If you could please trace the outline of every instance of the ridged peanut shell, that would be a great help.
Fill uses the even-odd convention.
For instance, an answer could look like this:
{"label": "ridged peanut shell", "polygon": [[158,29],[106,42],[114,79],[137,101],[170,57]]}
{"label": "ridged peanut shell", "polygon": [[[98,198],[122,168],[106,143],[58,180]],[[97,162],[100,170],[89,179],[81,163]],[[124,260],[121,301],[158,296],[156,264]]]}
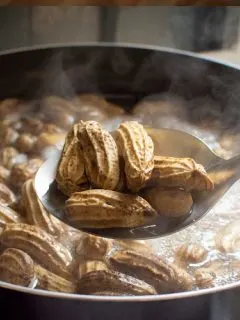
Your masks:
{"label": "ridged peanut shell", "polygon": [[24,222],[24,220],[21,215],[9,207],[1,206],[0,204],[0,227],[4,226],[9,223],[20,223]]}
{"label": "ridged peanut shell", "polygon": [[112,266],[119,272],[125,273],[138,278],[150,284],[156,289],[158,293],[167,293],[183,291],[192,289],[193,285],[193,281],[189,274],[183,270],[173,265],[168,264],[161,260],[161,258],[156,256],[152,254],[142,253],[138,253],[134,251],[126,250],[122,250],[113,252],[109,259]]}
{"label": "ridged peanut shell", "polygon": [[125,164],[125,170],[127,185],[129,189],[135,192],[139,191],[145,184],[150,177],[154,166],[153,158],[154,154],[154,147],[153,142],[151,138],[141,124],[134,121],[129,121],[121,124],[115,134],[116,143],[117,143],[120,155],[123,156]]}
{"label": "ridged peanut shell", "polygon": [[213,287],[214,285],[214,279],[216,278],[216,274],[213,272],[212,272],[209,270],[202,268],[203,269],[199,269],[194,273],[195,279],[195,280],[197,287],[202,289],[205,288]]}
{"label": "ridged peanut shell", "polygon": [[152,248],[148,243],[147,245],[147,241],[143,240],[115,240],[115,244],[122,249],[139,252],[144,253],[150,253],[154,250]]}
{"label": "ridged peanut shell", "polygon": [[153,183],[157,183],[158,186],[167,187],[179,187],[183,188],[188,191],[194,190],[201,191],[205,190],[210,191],[214,189],[214,184],[201,164],[197,164],[193,159],[189,158],[180,158],[170,157],[154,156],[154,169],[149,184]]}
{"label": "ridged peanut shell", "polygon": [[9,248],[2,253],[0,257],[0,280],[10,283],[23,286],[28,287],[35,278],[34,267],[34,263],[30,256],[26,253],[20,250],[13,248]]}
{"label": "ridged peanut shell", "polygon": [[38,158],[33,158],[35,159],[30,159],[29,161],[14,165],[11,171],[9,181],[14,188],[21,188],[24,182],[28,180],[28,179],[32,179],[35,175],[40,166],[44,163],[43,162],[42,160]]}
{"label": "ridged peanut shell", "polygon": [[5,226],[0,236],[0,243],[6,247],[13,247],[24,251],[30,255],[35,261],[50,271],[59,275],[63,277],[70,277],[70,270],[72,262],[72,256],[68,249],[66,248],[53,237],[40,228],[36,226],[32,226],[27,224],[22,224],[9,224]]}
{"label": "ridged peanut shell", "polygon": [[239,251],[240,249],[240,220],[238,219],[234,221],[229,223],[220,229],[217,233],[215,237],[215,244],[218,251],[225,253],[234,253]]}
{"label": "ridged peanut shell", "polygon": [[117,188],[120,177],[120,168],[118,150],[115,142],[112,136],[105,130],[104,130],[100,124],[94,121],[87,121],[85,122],[81,121],[78,125],[78,131],[77,135],[80,143],[84,158],[84,162],[86,171],[88,178],[94,186],[99,188],[111,190],[115,190]]}
{"label": "ridged peanut shell", "polygon": [[102,260],[112,248],[113,246],[113,242],[112,240],[88,234],[86,234],[81,238],[76,250],[79,256],[81,256],[84,260],[88,259],[89,260]]}
{"label": "ridged peanut shell", "polygon": [[156,215],[155,210],[142,198],[136,195],[123,194],[115,191],[95,189],[74,193],[66,202],[66,217],[72,222],[81,227],[92,228],[135,227],[150,222]]}
{"label": "ridged peanut shell", "polygon": [[95,271],[99,271],[108,270],[108,268],[106,264],[102,261],[92,260],[86,262],[80,263],[79,267],[78,274],[79,279],[83,278],[85,275]]}
{"label": "ridged peanut shell", "polygon": [[127,275],[115,272],[106,267],[101,268],[98,263],[98,269],[84,274],[79,281],[79,293],[89,294],[93,294],[100,291],[107,291],[114,292],[119,295],[152,295],[157,293],[154,288],[145,282]]}
{"label": "ridged peanut shell", "polygon": [[35,264],[34,269],[37,280],[37,282],[36,287],[45,290],[59,292],[71,293],[75,293],[76,291],[76,284],[72,281],[70,281],[59,276],[47,270],[39,265]]}
{"label": "ridged peanut shell", "polygon": [[176,258],[179,262],[192,263],[199,263],[203,261],[206,257],[207,256],[207,252],[205,248],[204,249],[201,245],[195,244],[183,244],[183,245],[177,248],[175,254]]}
{"label": "ridged peanut shell", "polygon": [[21,196],[22,194],[22,201],[26,215],[27,221],[30,224],[37,226],[41,228],[47,232],[53,235],[58,235],[64,232],[64,224],[57,219],[52,215],[48,213],[41,203],[37,196],[36,192],[34,188],[34,183],[32,179],[26,181],[23,186]]}
{"label": "ridged peanut shell", "polygon": [[69,196],[74,192],[81,190],[81,185],[87,182],[86,178],[84,165],[83,156],[79,143],[77,136],[78,129],[78,125],[74,125],[72,130],[67,134],[64,145],[61,157],[57,169],[56,180],[58,184],[58,188],[65,194]]}
{"label": "ridged peanut shell", "polygon": [[3,206],[9,206],[13,205],[16,201],[17,199],[15,195],[12,191],[6,184],[0,183],[0,205]]}

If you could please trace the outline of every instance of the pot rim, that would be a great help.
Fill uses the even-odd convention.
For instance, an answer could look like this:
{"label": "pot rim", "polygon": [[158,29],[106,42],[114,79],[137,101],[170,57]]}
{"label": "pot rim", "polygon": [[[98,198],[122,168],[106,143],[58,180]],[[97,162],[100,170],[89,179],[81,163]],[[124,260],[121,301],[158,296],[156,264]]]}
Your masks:
{"label": "pot rim", "polygon": [[[29,288],[0,281],[0,288],[8,289],[34,295],[43,296],[50,298],[60,298],[77,300],[88,301],[105,302],[109,301],[114,302],[139,302],[162,301],[185,298],[190,298],[208,294],[218,293],[219,292],[236,288],[240,286],[240,280],[233,283],[211,288],[197,290],[177,293],[152,295],[136,296],[107,296],[89,295],[66,293],[56,292],[38,289]],[[89,47],[120,48],[138,49],[158,51],[192,57],[197,59],[204,60],[207,62],[211,62],[235,69],[240,71],[240,65],[226,62],[210,57],[203,56],[200,54],[188,51],[159,46],[134,43],[124,43],[120,42],[116,43],[104,42],[98,42],[70,43],[51,43],[42,45],[26,46],[18,48],[4,50],[0,52],[0,57],[6,55],[14,54],[47,49],[58,49],[72,47]]]}
{"label": "pot rim", "polygon": [[91,41],[93,42],[72,42],[54,43],[50,43],[38,45],[28,46],[23,46],[19,48],[13,48],[0,51],[0,56],[19,53],[24,53],[24,52],[41,50],[50,49],[56,49],[72,47],[91,47],[118,48],[141,49],[155,51],[159,51],[178,54],[179,55],[187,56],[211,62],[222,65],[239,70],[240,70],[240,65],[229,62],[219,59],[211,57],[203,56],[201,54],[185,50],[177,49],[163,46],[151,45],[139,43],[117,42],[118,43],[106,42],[97,42]]}
{"label": "pot rim", "polygon": [[8,289],[24,293],[51,298],[78,300],[84,301],[107,302],[143,302],[164,301],[180,299],[185,298],[192,298],[200,296],[207,294],[213,294],[232,289],[238,288],[240,285],[240,281],[235,282],[230,284],[220,286],[207,289],[199,289],[199,290],[183,292],[167,294],[148,295],[136,296],[106,296],[92,295],[88,295],[73,293],[67,293],[48,291],[46,290],[29,288],[0,281],[0,288]]}

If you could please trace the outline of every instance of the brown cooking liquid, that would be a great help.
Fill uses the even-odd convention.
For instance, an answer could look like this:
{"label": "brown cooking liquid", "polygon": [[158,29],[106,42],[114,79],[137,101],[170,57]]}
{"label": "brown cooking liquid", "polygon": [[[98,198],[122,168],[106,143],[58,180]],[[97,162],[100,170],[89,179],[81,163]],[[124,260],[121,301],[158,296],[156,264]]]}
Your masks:
{"label": "brown cooking liquid", "polygon": [[[62,137],[71,128],[73,117],[75,122],[81,120],[77,108],[85,107],[85,120],[92,120],[95,116],[94,109],[101,117],[103,126],[110,131],[115,130],[120,123],[127,120],[136,120],[145,125],[149,125],[153,127],[160,127],[182,129],[204,140],[216,153],[225,158],[229,158],[239,151],[240,135],[221,132],[221,126],[219,126],[221,115],[215,114],[216,122],[209,125],[207,118],[195,117],[200,120],[192,122],[186,113],[185,102],[178,98],[163,95],[154,101],[143,101],[135,107],[132,114],[127,114],[119,112],[111,112],[111,108],[94,103],[94,99],[87,102],[83,99],[85,105],[78,105],[75,110],[69,110],[69,115],[64,106],[64,101],[62,106],[51,100],[52,106],[45,108],[44,103],[40,103],[41,109],[37,108],[29,118],[41,120],[40,126],[44,126],[50,136],[42,136],[39,150],[34,149],[23,155],[20,151],[17,159],[33,158],[39,156],[44,160],[56,150],[56,145],[61,149],[63,141]],[[158,255],[165,258],[170,262],[179,262],[176,258],[176,250],[183,244],[189,246],[195,244],[204,248],[207,252],[202,261],[185,263],[184,267],[192,274],[197,270],[203,270],[210,273],[214,273],[214,279],[211,285],[216,286],[231,283],[240,279],[239,269],[240,265],[240,182],[237,182],[228,193],[215,207],[209,214],[200,221],[184,230],[167,237],[146,241]],[[0,130],[6,125],[15,128],[18,133],[24,132],[29,124],[21,118],[27,110],[24,104],[18,108],[19,114],[13,116],[2,109],[0,103],[0,119],[3,120]],[[75,261],[79,260],[75,249],[76,244],[81,236],[79,232],[69,229],[69,233],[61,234],[59,240],[73,253]],[[35,287],[38,281],[33,281],[30,287]],[[9,145],[0,145],[0,149]],[[14,191],[19,194],[20,189]],[[36,138],[40,137],[38,132]]]}

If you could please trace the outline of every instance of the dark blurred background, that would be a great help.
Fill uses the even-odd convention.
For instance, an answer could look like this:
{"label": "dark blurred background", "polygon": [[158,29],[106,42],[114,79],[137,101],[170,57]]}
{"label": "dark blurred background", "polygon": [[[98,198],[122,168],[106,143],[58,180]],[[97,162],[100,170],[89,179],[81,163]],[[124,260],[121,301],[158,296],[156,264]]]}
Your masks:
{"label": "dark blurred background", "polygon": [[240,7],[197,7],[151,6],[137,7],[125,6],[121,7],[73,6],[12,6],[8,7],[0,7],[0,50],[19,47],[51,43],[78,42],[101,41],[120,42],[143,43],[200,52],[230,48],[238,45]]}

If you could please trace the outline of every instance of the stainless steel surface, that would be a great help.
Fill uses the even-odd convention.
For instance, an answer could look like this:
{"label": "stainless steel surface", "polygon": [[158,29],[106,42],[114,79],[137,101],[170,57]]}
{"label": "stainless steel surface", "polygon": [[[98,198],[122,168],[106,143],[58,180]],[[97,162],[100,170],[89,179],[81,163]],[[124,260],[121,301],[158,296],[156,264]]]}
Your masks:
{"label": "stainless steel surface", "polygon": [[186,217],[179,219],[171,219],[160,216],[150,224],[133,228],[95,229],[88,229],[82,228],[67,219],[65,215],[65,206],[66,196],[58,189],[55,179],[57,167],[61,152],[57,153],[45,162],[38,171],[35,178],[35,189],[40,200],[45,208],[56,217],[60,219],[67,224],[82,231],[104,237],[118,239],[148,239],[162,237],[179,231],[195,223],[210,211],[213,207],[224,195],[229,189],[240,177],[240,155],[226,161],[220,158],[214,154],[208,146],[199,139],[189,134],[175,130],[167,129],[151,129],[149,132],[153,139],[155,148],[155,154],[179,157],[191,157],[197,162],[202,164],[208,169],[208,173],[213,176],[213,180],[221,174],[227,173],[227,177],[216,183],[214,190],[210,192],[203,192],[199,193],[194,196],[194,204],[191,213]]}

